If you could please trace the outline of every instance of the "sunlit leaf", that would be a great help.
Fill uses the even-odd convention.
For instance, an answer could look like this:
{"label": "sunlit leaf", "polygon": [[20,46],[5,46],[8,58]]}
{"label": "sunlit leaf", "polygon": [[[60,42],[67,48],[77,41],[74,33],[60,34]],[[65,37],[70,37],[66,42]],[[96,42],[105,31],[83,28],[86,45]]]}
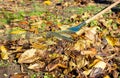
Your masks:
{"label": "sunlit leaf", "polygon": [[107,75],[105,76],[103,77],[105,78],[112,78],[108,75]]}
{"label": "sunlit leaf", "polygon": [[120,46],[120,43],[118,38],[115,38],[110,36],[106,36],[106,39],[109,45],[113,46],[118,45],[116,46]]}
{"label": "sunlit leaf", "polygon": [[16,52],[17,50],[17,52],[22,50],[22,47],[17,47]]}
{"label": "sunlit leaf", "polygon": [[83,40],[79,40],[75,43],[74,48],[74,49],[80,51],[78,50],[83,50],[86,46],[85,41]]}
{"label": "sunlit leaf", "polygon": [[52,45],[57,43],[51,40],[47,40],[46,43],[48,45]]}
{"label": "sunlit leaf", "polygon": [[43,21],[41,20],[37,22],[31,24],[31,28],[41,28],[41,25]]}
{"label": "sunlit leaf", "polygon": [[47,48],[47,45],[46,44],[36,43],[32,43],[32,47],[38,49],[43,49]]}
{"label": "sunlit leaf", "polygon": [[14,27],[16,28],[12,28],[11,33],[12,34],[23,34],[27,32],[25,30],[18,27]]}
{"label": "sunlit leaf", "polygon": [[100,62],[96,63],[94,67],[103,69],[104,70],[106,66],[106,63],[103,61],[98,61]]}
{"label": "sunlit leaf", "polygon": [[93,69],[88,69],[90,70],[87,70],[83,72],[86,76],[89,75],[92,70]]}
{"label": "sunlit leaf", "polygon": [[90,50],[86,50],[81,52],[82,55],[92,55],[93,56],[97,54],[97,52],[95,48],[91,48]]}
{"label": "sunlit leaf", "polygon": [[9,54],[5,46],[0,46],[1,54],[1,58],[5,60],[6,60],[10,57],[8,57]]}
{"label": "sunlit leaf", "polygon": [[77,56],[76,59],[76,66],[79,68],[81,68],[88,64],[88,61],[84,58],[86,57],[81,56]]}
{"label": "sunlit leaf", "polygon": [[44,62],[40,62],[38,63],[32,64],[27,68],[30,69],[35,70],[36,71],[40,69],[44,68],[45,64]]}
{"label": "sunlit leaf", "polygon": [[43,2],[45,3],[43,4],[50,5],[52,4],[52,2],[48,0]]}
{"label": "sunlit leaf", "polygon": [[41,57],[37,57],[36,54],[36,49],[30,49],[28,50],[27,50],[22,54],[18,60],[18,63],[31,63],[39,59]]}
{"label": "sunlit leaf", "polygon": [[88,67],[90,68],[100,61],[100,59],[95,59]]}
{"label": "sunlit leaf", "polygon": [[90,47],[90,44],[93,42],[91,40],[79,39],[74,45],[74,49],[80,51],[80,50],[84,50],[86,47]]}
{"label": "sunlit leaf", "polygon": [[97,27],[93,27],[89,28],[89,29],[85,31],[85,36],[89,39],[94,41],[95,39],[95,35],[97,32]]}

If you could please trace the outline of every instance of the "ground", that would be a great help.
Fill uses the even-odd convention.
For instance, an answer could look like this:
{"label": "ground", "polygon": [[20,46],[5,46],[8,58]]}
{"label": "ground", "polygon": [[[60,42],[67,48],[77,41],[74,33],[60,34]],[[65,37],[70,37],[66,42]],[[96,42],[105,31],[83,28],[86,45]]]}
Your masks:
{"label": "ground", "polygon": [[118,5],[89,23],[84,26],[76,33],[64,31],[68,28],[72,26],[76,26],[85,20],[91,17],[106,7],[113,3],[112,1],[101,2],[96,3],[92,0],[35,0],[0,0],[0,57],[0,78],[119,78],[120,76],[120,38],[120,14],[119,9],[120,11],[119,5]]}

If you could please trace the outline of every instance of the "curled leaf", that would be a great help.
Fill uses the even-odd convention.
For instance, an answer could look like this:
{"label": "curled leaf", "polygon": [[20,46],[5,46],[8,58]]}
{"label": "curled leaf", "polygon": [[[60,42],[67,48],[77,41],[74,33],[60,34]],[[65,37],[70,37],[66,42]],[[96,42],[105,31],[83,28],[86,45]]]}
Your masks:
{"label": "curled leaf", "polygon": [[29,49],[31,50],[26,50],[20,57],[18,60],[18,63],[31,63],[39,59],[39,58],[36,54],[36,49]]}

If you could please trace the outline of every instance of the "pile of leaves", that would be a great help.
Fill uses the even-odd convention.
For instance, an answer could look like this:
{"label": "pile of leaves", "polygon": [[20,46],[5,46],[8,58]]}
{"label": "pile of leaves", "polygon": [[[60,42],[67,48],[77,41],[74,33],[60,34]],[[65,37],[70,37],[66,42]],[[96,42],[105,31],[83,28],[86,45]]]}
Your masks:
{"label": "pile of leaves", "polygon": [[[80,7],[78,3],[82,0],[75,0],[73,5],[71,5],[71,1],[65,1],[57,2],[57,0],[53,3],[53,2],[48,0],[46,1],[40,1],[44,7],[46,10],[38,13],[38,8],[32,7],[27,7],[27,9],[30,8],[34,8],[32,15],[30,11],[27,11],[28,15],[27,16],[25,12],[20,12],[20,17],[18,16],[19,15],[15,16],[18,12],[10,13],[7,14],[6,8],[5,6],[1,7],[4,8],[0,13],[2,19],[7,18],[6,24],[5,22],[0,22],[0,34],[1,32],[0,39],[1,65],[0,69],[4,67],[8,67],[6,70],[12,65],[17,66],[19,71],[16,71],[12,73],[7,73],[3,72],[4,77],[17,78],[24,78],[22,77],[29,78],[116,78],[120,77],[119,75],[120,71],[120,48],[120,15],[119,13],[115,14],[114,12],[109,12],[103,15],[96,20],[93,21],[89,24],[85,26],[77,32],[73,34],[73,33],[58,32],[64,30],[68,27],[75,26],[79,24],[82,21],[92,16],[91,10],[84,9],[86,12],[79,14],[75,11],[71,11],[71,13],[69,13],[67,8],[72,6],[77,7],[75,6]],[[94,3],[87,5],[85,5],[89,3],[87,1],[83,0],[83,1],[85,4],[82,5],[83,8],[90,5],[95,5]],[[17,1],[19,2],[15,5],[22,4],[17,7],[17,9],[20,8],[24,1]],[[31,1],[27,1],[29,2],[24,6],[28,5],[32,3]],[[69,15],[62,12],[66,12],[68,13],[72,16],[67,17]],[[9,1],[12,3],[15,1]],[[62,17],[58,15],[63,15],[63,17]],[[12,11],[14,10],[17,11],[13,8]],[[47,10],[51,11],[50,12],[46,11]],[[64,35],[65,36],[60,36],[60,35]],[[89,9],[91,9],[90,6]],[[56,34],[57,31],[58,34]],[[47,9],[45,8],[48,7]],[[55,14],[57,15],[52,15]]]}

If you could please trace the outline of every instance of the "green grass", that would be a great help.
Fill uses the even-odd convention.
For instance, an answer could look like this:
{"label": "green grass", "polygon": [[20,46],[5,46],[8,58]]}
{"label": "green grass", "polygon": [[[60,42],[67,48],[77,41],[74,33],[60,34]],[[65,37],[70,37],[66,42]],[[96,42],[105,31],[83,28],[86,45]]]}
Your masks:
{"label": "green grass", "polygon": [[6,61],[2,60],[0,62],[0,67],[5,67],[9,65],[10,64]]}

